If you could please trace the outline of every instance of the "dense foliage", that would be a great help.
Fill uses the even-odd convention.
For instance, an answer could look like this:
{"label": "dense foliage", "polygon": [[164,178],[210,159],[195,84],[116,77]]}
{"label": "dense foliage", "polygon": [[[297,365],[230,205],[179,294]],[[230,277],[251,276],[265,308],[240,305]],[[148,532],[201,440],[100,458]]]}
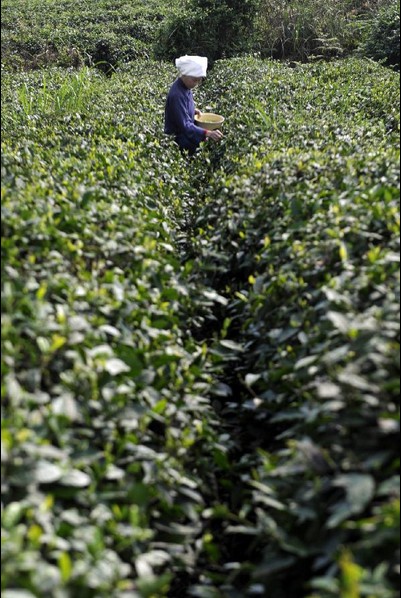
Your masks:
{"label": "dense foliage", "polygon": [[185,9],[182,14],[169,18],[161,30],[157,56],[173,58],[186,53],[207,55],[211,61],[224,57],[234,56],[254,50],[254,35],[255,15],[259,7],[260,0],[221,0],[217,2],[213,0],[190,0],[183,5]]}
{"label": "dense foliage", "polygon": [[[125,590],[133,596],[133,579],[140,595],[163,595],[173,574],[149,581],[153,567],[190,568],[196,559],[194,551],[204,501],[194,467],[205,470],[211,442],[219,456],[218,435],[210,433],[215,417],[207,400],[211,386],[207,350],[186,331],[186,321],[192,319],[192,287],[184,281],[186,268],[182,268],[173,245],[174,209],[179,215],[186,187],[190,191],[186,166],[174,149],[162,143],[159,134],[163,98],[172,72],[166,68],[153,87],[147,77],[149,62],[108,81],[86,70],[87,106],[77,114],[58,107],[57,94],[75,74],[58,71],[27,77],[2,77],[4,88],[2,121],[5,133],[2,159],[3,409],[3,589],[21,586],[40,596],[55,595],[64,586],[74,596],[101,596]],[[197,302],[206,308],[216,300],[199,289]],[[21,105],[18,100],[21,88],[34,96],[34,103]],[[55,100],[44,109],[38,88]],[[52,80],[44,91],[43,78]],[[213,467],[208,463],[209,476],[213,480]]]}
{"label": "dense foliage", "polygon": [[54,69],[27,74],[2,72],[2,574],[2,595],[11,598],[18,588],[27,596],[91,596],[234,598],[245,596],[395,598],[399,581],[399,492],[397,455],[399,374],[399,151],[398,75],[382,66],[359,60],[292,67],[249,58],[217,62],[209,79],[196,95],[199,103],[227,116],[223,146],[206,148],[189,164],[162,134],[163,102],[175,74],[170,66],[142,60],[120,68],[109,78],[91,69],[76,71]]}
{"label": "dense foliage", "polygon": [[290,0],[173,0],[167,3],[159,0],[149,0],[145,3],[101,0],[88,0],[78,3],[67,0],[3,0],[1,7],[1,34],[2,62],[15,68],[36,68],[48,65],[71,66],[96,65],[107,73],[117,66],[138,58],[172,59],[183,53],[199,53],[207,55],[210,60],[258,52],[261,56],[306,61],[319,58],[330,58],[349,55],[357,51],[372,58],[385,61],[391,65],[399,65],[399,0]]}
{"label": "dense foliage", "polygon": [[392,0],[384,4],[370,24],[368,33],[363,45],[363,51],[365,55],[377,60],[382,61],[391,66],[400,66],[400,4],[399,0]]}
{"label": "dense foliage", "polygon": [[[194,249],[200,264],[208,264],[206,279],[216,291],[230,298],[225,311],[227,337],[237,343],[238,358],[227,365],[227,399],[221,405],[223,416],[236,423],[240,396],[243,447],[256,446],[261,461],[242,477],[255,489],[248,500],[240,500],[243,523],[226,527],[227,536],[234,537],[250,560],[259,562],[251,575],[253,582],[262,584],[261,594],[271,597],[302,595],[303,580],[321,597],[344,595],[353,566],[355,596],[394,596],[399,524],[398,471],[399,321],[399,250],[398,93],[383,69],[356,61],[324,67],[300,67],[284,72],[268,63],[254,75],[254,63],[232,62],[222,64],[214,82],[220,109],[236,127],[221,171],[207,192],[208,202],[195,221]],[[231,574],[235,580],[250,569],[248,561]],[[243,100],[233,104],[228,90],[236,87]],[[327,575],[334,560],[338,563],[338,572]]]}
{"label": "dense foliage", "polygon": [[297,0],[289,2],[285,0],[261,0],[259,13],[257,19],[258,45],[263,56],[278,58],[291,58],[305,61],[313,57],[323,57],[327,58],[349,54],[357,48],[363,36],[363,29],[377,10],[377,0],[328,0],[321,2],[314,0]]}
{"label": "dense foliage", "polygon": [[2,61],[17,67],[21,66],[35,68],[51,64],[62,66],[78,66],[84,64],[97,64],[105,69],[139,58],[153,57],[156,32],[165,18],[173,14],[180,2],[172,0],[167,4],[158,0],[148,0],[144,3],[116,0],[111,3],[107,0],[91,0],[77,3],[73,0],[3,0],[1,7],[1,35]]}

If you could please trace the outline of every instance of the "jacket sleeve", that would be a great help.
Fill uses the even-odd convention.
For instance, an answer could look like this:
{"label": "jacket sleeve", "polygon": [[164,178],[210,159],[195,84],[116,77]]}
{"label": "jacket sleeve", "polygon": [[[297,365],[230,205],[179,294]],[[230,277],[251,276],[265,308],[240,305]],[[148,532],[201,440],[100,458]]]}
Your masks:
{"label": "jacket sleeve", "polygon": [[206,139],[206,131],[202,128],[196,126],[190,113],[188,105],[184,96],[177,97],[175,102],[171,103],[170,108],[170,116],[175,126],[176,131],[187,136],[196,143],[200,143]]}

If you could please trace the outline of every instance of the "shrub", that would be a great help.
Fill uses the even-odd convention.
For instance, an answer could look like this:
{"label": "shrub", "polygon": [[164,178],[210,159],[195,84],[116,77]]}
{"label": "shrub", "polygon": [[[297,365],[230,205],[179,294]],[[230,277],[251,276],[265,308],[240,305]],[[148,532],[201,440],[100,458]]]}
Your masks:
{"label": "shrub", "polygon": [[317,55],[325,57],[340,56],[356,48],[360,33],[358,26],[360,17],[370,13],[376,7],[376,0],[364,2],[360,0],[328,0],[324,2],[317,0],[296,0],[292,3],[285,0],[261,0],[257,26],[260,49],[263,55],[278,58],[288,58],[304,60]]}
{"label": "shrub", "polygon": [[[161,569],[190,571],[196,566],[195,545],[202,527],[203,489],[196,481],[201,469],[211,472],[226,451],[213,441],[215,416],[208,397],[213,381],[203,364],[210,361],[207,348],[195,341],[186,322],[196,329],[191,295],[197,285],[184,282],[191,265],[181,266],[175,247],[175,229],[181,216],[181,200],[194,190],[185,160],[162,134],[163,101],[171,79],[171,67],[142,61],[109,78],[90,68],[78,72],[58,69],[29,73],[2,73],[2,418],[2,591],[38,596],[75,595],[87,598],[110,595],[166,596],[172,574],[157,576]],[[201,310],[209,311],[215,299],[199,294]],[[210,477],[203,487],[217,486]]]}
{"label": "shrub", "polygon": [[159,57],[173,58],[181,54],[193,53],[207,55],[212,61],[224,57],[234,56],[251,50],[253,46],[253,27],[255,12],[258,5],[258,0],[225,0],[218,2],[211,0],[194,0],[188,4],[186,13],[181,16],[172,18],[161,31],[160,39],[158,45],[158,53]]}
{"label": "shrub", "polygon": [[377,60],[382,61],[389,65],[400,67],[400,4],[399,0],[389,0],[372,21],[370,30],[362,47],[363,51],[367,56]]}
{"label": "shrub", "polygon": [[[226,400],[221,402],[222,414],[240,429],[238,443],[244,448],[250,469],[243,474],[242,498],[233,492],[230,501],[238,522],[225,528],[221,544],[237,546],[230,553],[231,563],[220,559],[221,584],[228,569],[227,593],[232,586],[249,596],[253,587],[268,598],[305,597],[309,591],[322,598],[346,595],[346,588],[353,588],[354,595],[394,598],[397,594],[399,504],[397,439],[399,431],[399,204],[399,107],[398,76],[381,66],[367,61],[350,60],[291,68],[250,59],[219,62],[206,86],[215,89],[216,110],[225,115],[230,126],[225,155],[221,156],[222,166],[207,191],[207,203],[198,215],[193,242],[202,273],[215,290],[229,299],[222,332],[216,339],[216,352],[227,360],[220,345],[223,332],[231,342],[231,360],[226,363]],[[233,460],[233,468],[241,472],[241,459]],[[217,580],[216,566],[209,575]]]}
{"label": "shrub", "polygon": [[167,5],[155,0],[144,5],[137,2],[128,3],[123,0],[116,0],[111,4],[106,0],[90,0],[75,6],[72,12],[70,0],[61,0],[57,3],[39,3],[35,0],[20,2],[5,0],[2,5],[2,33],[1,40],[2,62],[15,67],[35,68],[52,65],[76,67],[85,64],[101,63],[106,71],[108,65],[113,66],[140,58],[148,58],[152,55],[156,33],[164,19],[176,10],[179,0],[172,0]]}
{"label": "shrub", "polygon": [[2,86],[2,591],[4,598],[14,595],[147,598],[265,596],[272,598],[353,596],[395,598],[399,569],[398,397],[399,393],[399,77],[371,60],[351,60],[295,67],[247,58],[217,62],[212,75],[196,93],[199,107],[210,106],[227,117],[223,145],[207,148],[189,165],[162,133],[164,100],[173,76],[172,66],[142,60],[120,68],[110,78],[90,69],[17,74],[2,70]]}

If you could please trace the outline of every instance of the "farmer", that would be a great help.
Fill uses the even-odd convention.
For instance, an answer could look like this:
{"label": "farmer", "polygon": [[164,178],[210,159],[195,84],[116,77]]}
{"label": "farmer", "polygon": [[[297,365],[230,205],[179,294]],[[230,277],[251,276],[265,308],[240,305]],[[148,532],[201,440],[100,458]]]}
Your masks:
{"label": "farmer", "polygon": [[176,65],[179,71],[179,77],[173,85],[168,95],[165,113],[165,133],[169,135],[174,135],[176,141],[182,150],[189,152],[190,155],[194,155],[202,142],[208,139],[218,142],[223,139],[223,134],[219,131],[208,131],[195,125],[194,121],[195,115],[201,115],[201,112],[195,108],[194,98],[192,92],[202,81],[206,77],[208,65],[208,58],[197,56],[184,56],[176,60]]}

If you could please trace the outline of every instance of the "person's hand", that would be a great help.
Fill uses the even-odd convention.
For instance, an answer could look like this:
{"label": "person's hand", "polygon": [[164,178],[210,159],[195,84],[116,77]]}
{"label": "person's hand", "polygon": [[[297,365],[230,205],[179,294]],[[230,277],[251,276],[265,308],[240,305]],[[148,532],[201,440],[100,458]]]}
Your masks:
{"label": "person's hand", "polygon": [[195,115],[198,116],[202,116],[202,112],[198,109],[195,109]]}
{"label": "person's hand", "polygon": [[224,137],[223,133],[219,130],[216,130],[212,131],[207,131],[206,135],[207,139],[210,139],[216,142],[221,142]]}

